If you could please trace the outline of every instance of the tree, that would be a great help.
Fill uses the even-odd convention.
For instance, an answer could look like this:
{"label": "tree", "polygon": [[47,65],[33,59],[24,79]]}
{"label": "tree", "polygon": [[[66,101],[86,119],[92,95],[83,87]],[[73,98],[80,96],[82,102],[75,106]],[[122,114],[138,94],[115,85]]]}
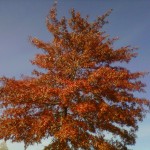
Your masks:
{"label": "tree", "polygon": [[88,22],[88,17],[81,17],[80,13],[72,9],[70,12],[71,16],[69,20],[63,17],[59,20],[57,18],[56,4],[50,11],[46,21],[47,29],[53,36],[52,42],[45,42],[36,38],[30,38],[33,45],[43,50],[43,53],[37,54],[31,64],[38,66],[41,70],[33,70],[33,77],[23,77],[20,79],[1,77],[1,85],[0,94],[1,106],[3,110],[0,121],[0,138],[17,142],[24,141],[26,147],[31,144],[40,142],[44,138],[53,137],[52,142],[44,150],[80,149],[113,150],[126,150],[128,145],[135,145],[136,132],[138,128],[138,122],[142,120],[149,109],[150,105],[149,101],[143,98],[139,98],[135,96],[134,92],[143,92],[145,86],[140,79],[146,74],[142,72],[132,72],[120,64],[127,63],[133,58],[137,56],[136,49],[127,46],[116,49],[113,48],[113,44],[116,39],[110,39],[102,30],[103,25],[107,23],[106,18],[112,12],[109,11],[92,22]]}
{"label": "tree", "polygon": [[0,145],[0,150],[8,150],[8,148],[5,142],[2,142]]}

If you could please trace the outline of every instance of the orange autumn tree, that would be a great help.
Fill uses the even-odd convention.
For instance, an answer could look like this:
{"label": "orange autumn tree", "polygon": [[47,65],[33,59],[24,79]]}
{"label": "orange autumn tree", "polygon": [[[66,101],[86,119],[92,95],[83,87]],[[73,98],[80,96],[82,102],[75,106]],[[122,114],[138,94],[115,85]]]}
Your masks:
{"label": "orange autumn tree", "polygon": [[24,141],[26,147],[35,143],[40,143],[43,138],[54,137],[48,146],[45,147],[44,150],[75,150],[79,149],[88,150],[92,149],[99,150],[126,150],[128,145],[135,145],[136,132],[138,128],[138,122],[142,120],[149,108],[149,101],[143,98],[139,98],[135,96],[134,92],[142,92],[145,86],[140,79],[146,74],[142,72],[132,72],[125,67],[121,67],[121,63],[128,62],[137,55],[134,49],[127,46],[116,49],[113,48],[113,43],[116,39],[109,39],[102,30],[103,25],[107,23],[106,18],[110,13],[110,11],[99,17],[93,22],[89,22],[88,17],[82,18],[79,12],[72,9],[70,13],[71,17],[69,19],[64,17],[58,20],[56,6],[51,9],[46,22],[48,31],[54,36],[52,42],[45,42],[36,38],[31,38],[31,42],[38,48],[43,50],[43,53],[37,54],[31,64],[38,66],[40,70],[33,70],[33,76],[20,79],[1,77],[0,98],[1,111],[0,126],[0,139],[9,140],[16,142]]}

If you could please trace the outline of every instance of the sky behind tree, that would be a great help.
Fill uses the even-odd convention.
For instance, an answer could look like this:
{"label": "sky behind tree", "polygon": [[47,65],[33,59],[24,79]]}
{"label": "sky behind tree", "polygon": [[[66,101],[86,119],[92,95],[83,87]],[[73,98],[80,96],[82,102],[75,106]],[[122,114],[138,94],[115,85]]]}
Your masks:
{"label": "sky behind tree", "polygon": [[[45,24],[45,20],[54,1],[52,0],[25,0],[1,0],[0,3],[0,76],[4,75],[8,77],[14,77],[19,78],[22,74],[27,75],[31,75],[31,71],[33,70],[34,66],[32,66],[29,60],[33,58],[35,54],[41,52],[30,44],[29,40],[29,36],[36,37],[45,41],[50,41],[52,38],[50,34],[47,30]],[[88,15],[90,16],[89,20],[94,20],[98,16],[102,15],[108,10],[112,8],[114,10],[108,18],[109,22],[103,29],[108,34],[112,37],[119,37],[119,40],[115,43],[114,48],[130,45],[134,47],[139,47],[138,53],[139,53],[138,57],[134,59],[130,63],[126,65],[130,70],[135,71],[146,71],[150,72],[150,44],[149,40],[150,34],[149,30],[150,22],[150,10],[149,8],[150,4],[150,0],[112,0],[58,0],[58,17],[65,16],[69,17],[69,9],[74,8],[78,11],[84,16]],[[140,150],[144,148],[144,150],[148,150],[150,146],[150,115],[149,113],[142,123],[139,123],[139,130],[137,133],[137,140],[136,145],[131,147],[134,150]],[[143,82],[147,84],[146,93],[141,93],[137,96],[144,97],[150,100],[150,79],[149,81],[150,74],[143,79]],[[23,143],[20,144],[7,142],[9,150],[23,150]],[[28,148],[27,150],[42,150],[44,145],[48,144],[49,140],[45,140],[39,146],[35,145]]]}

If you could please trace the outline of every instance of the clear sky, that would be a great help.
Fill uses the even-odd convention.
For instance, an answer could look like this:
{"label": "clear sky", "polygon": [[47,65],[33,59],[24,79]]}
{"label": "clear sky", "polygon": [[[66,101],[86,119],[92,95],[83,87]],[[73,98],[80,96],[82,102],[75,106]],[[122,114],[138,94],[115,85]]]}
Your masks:
{"label": "clear sky", "polygon": [[[28,39],[30,35],[31,36],[37,37],[42,40],[47,41],[51,40],[51,35],[47,31],[45,24],[45,19],[54,0],[0,0],[0,76],[4,75],[10,77],[15,76],[17,79],[22,74],[29,75],[34,67],[30,64],[30,60],[34,57],[34,54],[41,51],[31,45]],[[139,54],[137,58],[132,61],[127,66],[133,71],[146,71],[150,72],[150,29],[149,31],[150,23],[150,0],[58,0],[58,16],[68,16],[68,10],[73,7],[84,15],[89,14],[92,21],[97,16],[101,15],[112,7],[113,11],[108,19],[110,23],[104,27],[104,30],[113,37],[118,37],[121,39],[116,42],[115,46],[118,47],[129,45],[135,47],[139,47]],[[150,115],[149,113],[142,123],[139,123],[139,130],[137,133],[137,141],[134,147],[130,147],[134,150],[149,150],[150,146]],[[150,99],[150,75],[143,79],[143,82],[147,84],[146,93],[142,93],[138,96],[144,97]],[[9,150],[23,150],[23,144],[19,144],[7,142]],[[42,150],[43,146],[49,141],[47,140],[37,146],[35,145],[28,148],[27,150]]]}

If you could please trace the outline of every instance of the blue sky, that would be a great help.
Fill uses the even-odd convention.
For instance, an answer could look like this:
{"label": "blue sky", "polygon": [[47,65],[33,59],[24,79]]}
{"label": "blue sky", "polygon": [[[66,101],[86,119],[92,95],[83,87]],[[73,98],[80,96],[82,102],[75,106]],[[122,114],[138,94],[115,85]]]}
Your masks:
{"label": "blue sky", "polygon": [[[47,31],[45,24],[45,19],[54,0],[0,0],[0,76],[4,75],[10,77],[14,76],[18,78],[22,74],[29,75],[34,67],[30,64],[30,60],[34,57],[34,54],[41,51],[31,45],[29,41],[29,36],[37,37],[42,40],[47,41],[51,40],[51,35]],[[120,39],[116,42],[115,46],[118,47],[129,45],[135,47],[139,47],[138,53],[139,53],[138,57],[132,61],[127,65],[130,70],[137,71],[146,71],[150,72],[150,33],[149,29],[150,25],[150,0],[84,0],[58,0],[58,16],[68,16],[68,10],[73,7],[80,12],[84,16],[89,13],[91,20],[94,20],[97,16],[101,15],[112,7],[113,11],[109,18],[108,17],[109,23],[104,28],[105,31],[113,37],[119,37]],[[137,133],[138,138],[137,139],[136,145],[131,148],[134,150],[149,150],[150,144],[149,140],[150,138],[150,115],[149,113],[142,123],[139,123],[139,130]],[[150,84],[149,75],[142,80],[147,84],[146,93],[142,93],[138,96],[144,97],[150,99]],[[23,150],[23,144],[21,144],[6,142],[10,150]],[[35,145],[28,148],[27,150],[40,150],[48,143],[48,139],[37,146]]]}

